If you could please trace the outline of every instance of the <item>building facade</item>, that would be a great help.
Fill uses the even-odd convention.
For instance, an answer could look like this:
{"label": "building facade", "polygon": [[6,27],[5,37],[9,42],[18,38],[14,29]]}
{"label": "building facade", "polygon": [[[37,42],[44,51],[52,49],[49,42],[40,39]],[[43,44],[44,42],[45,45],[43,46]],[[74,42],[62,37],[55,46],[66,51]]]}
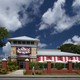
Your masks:
{"label": "building facade", "polygon": [[37,51],[37,47],[39,40],[37,39],[31,38],[26,36],[22,36],[20,37],[10,38],[8,39],[11,44],[11,54],[10,55],[11,61],[17,61],[19,65],[19,66],[23,68],[25,66],[23,65],[26,58],[28,58],[32,63],[32,61],[36,61],[37,56],[36,58]]}
{"label": "building facade", "polygon": [[69,61],[70,60],[72,60],[72,62],[80,62],[80,55],[79,54],[64,52],[62,52],[59,50],[43,49],[38,49],[38,45],[39,41],[38,39],[32,38],[26,36],[22,36],[20,37],[10,38],[8,39],[11,44],[11,52],[10,57],[11,61],[17,61],[20,67],[20,68],[24,68],[24,63],[26,58],[28,58],[30,62],[36,62],[34,61],[41,62],[45,62],[49,60],[52,62],[56,62],[65,63]]}
{"label": "building facade", "polygon": [[73,63],[78,62],[80,62],[80,55],[78,54],[71,53],[67,52],[62,52],[59,50],[51,50],[45,49],[47,50],[38,50],[37,59],[38,62],[46,62],[47,60],[51,60],[51,62],[55,62],[56,64],[56,62],[63,63],[67,63],[70,59]]}

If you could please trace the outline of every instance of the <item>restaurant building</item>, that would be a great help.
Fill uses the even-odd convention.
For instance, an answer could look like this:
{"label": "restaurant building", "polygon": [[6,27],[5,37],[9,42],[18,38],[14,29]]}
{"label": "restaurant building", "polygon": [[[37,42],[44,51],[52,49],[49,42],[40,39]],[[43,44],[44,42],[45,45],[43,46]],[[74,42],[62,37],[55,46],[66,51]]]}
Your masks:
{"label": "restaurant building", "polygon": [[23,65],[26,58],[28,58],[32,63],[32,61],[36,61],[37,55],[36,57],[37,51],[37,47],[39,40],[34,38],[31,38],[26,36],[22,36],[20,37],[10,38],[8,39],[11,44],[11,54],[10,55],[11,61],[17,61],[20,67],[22,68],[25,66]]}
{"label": "restaurant building", "polygon": [[51,62],[58,62],[65,63],[69,61],[70,60],[72,60],[74,62],[80,62],[80,55],[78,54],[65,52],[61,52],[60,50],[46,49],[38,49],[38,43],[41,42],[37,39],[25,36],[21,36],[21,37],[10,38],[8,39],[11,44],[11,54],[10,55],[11,61],[17,61],[20,67],[20,68],[24,68],[24,63],[26,58],[28,58],[30,62],[36,62],[34,61],[41,62],[45,62],[49,60],[51,60]]}
{"label": "restaurant building", "polygon": [[67,63],[70,59],[73,63],[77,62],[80,62],[80,55],[75,53],[63,52],[62,52],[59,50],[53,50],[45,49],[47,50],[43,49],[45,50],[38,50],[37,59],[38,62],[46,62],[47,60],[51,60],[51,62],[55,62],[56,64],[56,62],[63,63]]}

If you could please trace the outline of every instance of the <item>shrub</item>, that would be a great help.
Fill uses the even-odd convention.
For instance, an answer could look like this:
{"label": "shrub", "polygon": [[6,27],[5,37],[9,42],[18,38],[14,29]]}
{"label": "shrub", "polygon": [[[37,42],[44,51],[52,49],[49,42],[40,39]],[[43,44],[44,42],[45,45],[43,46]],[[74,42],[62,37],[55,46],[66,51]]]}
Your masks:
{"label": "shrub", "polygon": [[11,71],[19,69],[19,67],[17,63],[18,62],[8,61],[8,66],[7,64],[8,70],[9,71]]}
{"label": "shrub", "polygon": [[26,75],[26,70],[25,71],[24,69],[23,74]]}
{"label": "shrub", "polygon": [[80,71],[80,63],[78,63],[78,67]]}
{"label": "shrub", "polygon": [[18,65],[17,62],[9,61],[8,64],[8,66],[14,65],[17,66]]}
{"label": "shrub", "polygon": [[42,70],[37,70],[36,69],[35,74],[40,75],[42,74]]}
{"label": "shrub", "polygon": [[0,75],[1,73],[1,67],[0,69]]}
{"label": "shrub", "polygon": [[47,63],[43,63],[35,62],[30,62],[30,67],[31,71],[34,65],[34,69],[37,70],[42,70],[43,68],[47,68]]}
{"label": "shrub", "polygon": [[59,71],[61,69],[64,68],[64,64],[62,63],[56,63],[55,66]]}
{"label": "shrub", "polygon": [[7,74],[7,70],[5,69],[1,69],[1,74]]}
{"label": "shrub", "polygon": [[8,71],[13,71],[13,70],[12,66],[8,66],[7,69],[8,67]]}
{"label": "shrub", "polygon": [[17,71],[19,68],[19,66],[18,66],[15,67]]}

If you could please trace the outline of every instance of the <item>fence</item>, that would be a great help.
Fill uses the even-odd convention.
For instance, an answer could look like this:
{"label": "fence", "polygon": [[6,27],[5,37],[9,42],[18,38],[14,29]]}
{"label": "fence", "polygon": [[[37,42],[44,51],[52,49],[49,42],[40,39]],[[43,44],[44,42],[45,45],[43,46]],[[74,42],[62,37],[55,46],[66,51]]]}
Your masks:
{"label": "fence", "polygon": [[[73,63],[70,61],[67,63],[53,63],[49,62],[45,63],[31,63],[33,64],[29,63],[29,61],[26,61],[25,64],[27,64],[28,63],[29,65],[27,69],[25,67],[26,73],[27,74],[32,74],[33,71],[35,72],[38,71],[37,73],[42,71],[43,74],[48,74],[61,73],[59,74],[64,73],[62,74],[67,73],[78,73],[80,68],[80,63]],[[32,66],[34,66],[34,71],[32,68]],[[36,66],[35,67],[35,65],[36,65]],[[75,65],[76,65],[76,66],[75,67]],[[26,67],[27,67],[27,66],[26,65]]]}

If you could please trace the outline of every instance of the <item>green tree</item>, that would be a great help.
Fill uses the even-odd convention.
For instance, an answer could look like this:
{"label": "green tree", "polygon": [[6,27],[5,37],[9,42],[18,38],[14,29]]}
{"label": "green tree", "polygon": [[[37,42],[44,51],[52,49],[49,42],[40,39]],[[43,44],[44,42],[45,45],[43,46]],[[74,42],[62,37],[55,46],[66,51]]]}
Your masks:
{"label": "green tree", "polygon": [[62,51],[67,52],[76,53],[80,54],[80,45],[68,44],[64,44],[62,45],[58,48]]}
{"label": "green tree", "polygon": [[0,47],[6,46],[5,45],[5,41],[4,43],[5,38],[8,38],[9,37],[9,33],[6,28],[2,27],[0,27]]}

